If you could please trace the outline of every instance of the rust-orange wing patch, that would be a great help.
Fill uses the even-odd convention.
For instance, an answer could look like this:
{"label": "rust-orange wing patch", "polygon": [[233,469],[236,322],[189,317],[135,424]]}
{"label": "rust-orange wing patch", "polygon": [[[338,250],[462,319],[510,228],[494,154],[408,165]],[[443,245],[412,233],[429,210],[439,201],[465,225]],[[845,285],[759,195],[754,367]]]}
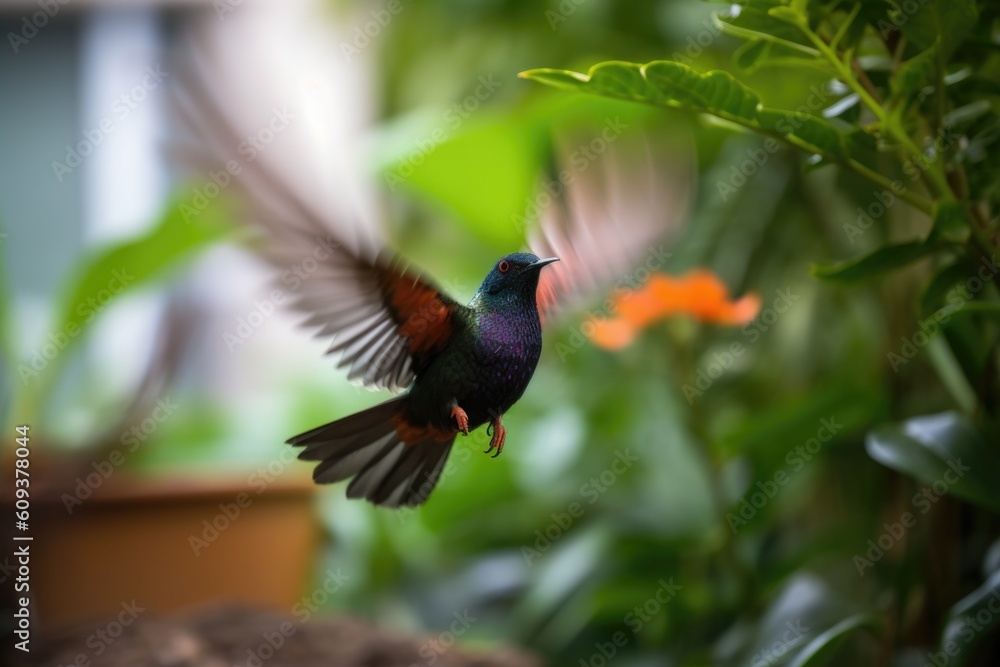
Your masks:
{"label": "rust-orange wing patch", "polygon": [[384,302],[400,334],[406,342],[407,351],[413,362],[413,369],[418,375],[437,353],[441,351],[453,333],[455,312],[460,305],[416,274],[407,270],[398,259],[391,262],[379,262],[379,288]]}
{"label": "rust-orange wing patch", "polygon": [[369,258],[334,246],[313,273],[303,280],[295,307],[313,313],[305,325],[320,327],[318,334],[334,336],[327,353],[339,355],[338,366],[348,368],[348,377],[368,387],[399,392],[406,389],[444,347],[462,318],[465,307],[441,292],[431,283],[407,268],[398,256],[379,254]]}

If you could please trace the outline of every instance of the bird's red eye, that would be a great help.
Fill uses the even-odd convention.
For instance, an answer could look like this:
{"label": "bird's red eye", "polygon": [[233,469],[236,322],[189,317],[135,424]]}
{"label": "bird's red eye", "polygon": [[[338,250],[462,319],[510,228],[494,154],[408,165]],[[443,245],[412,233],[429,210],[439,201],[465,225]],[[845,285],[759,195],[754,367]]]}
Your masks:
{"label": "bird's red eye", "polygon": [[498,269],[501,273],[505,273],[509,270],[510,266],[508,260],[503,260],[498,264]]}

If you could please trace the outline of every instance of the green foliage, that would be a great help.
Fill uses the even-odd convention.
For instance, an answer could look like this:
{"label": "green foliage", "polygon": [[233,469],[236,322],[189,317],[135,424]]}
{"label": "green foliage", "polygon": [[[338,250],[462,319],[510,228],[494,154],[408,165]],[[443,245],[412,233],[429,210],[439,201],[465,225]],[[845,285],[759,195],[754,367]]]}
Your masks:
{"label": "green foliage", "polygon": [[1000,571],[992,571],[988,576],[986,581],[954,605],[949,611],[945,627],[938,648],[954,649],[945,653],[950,656],[949,664],[961,666],[967,664],[975,646],[1000,624],[1000,615],[993,612],[991,606],[1000,595]]}
{"label": "green foliage", "polygon": [[[964,411],[920,416],[869,430],[865,449],[874,460],[936,491],[970,503],[962,512],[988,523],[978,512],[1000,510],[1000,452],[996,441],[1000,412],[1000,342],[997,255],[1000,199],[990,179],[998,175],[989,149],[1000,126],[1000,70],[994,36],[1000,11],[995,3],[941,0],[907,3],[750,0],[731,13],[719,13],[714,18],[720,31],[745,43],[733,52],[733,63],[744,74],[702,69],[687,61],[600,62],[583,73],[564,69],[530,69],[520,76],[552,87],[710,116],[738,129],[780,141],[803,154],[805,167],[836,165],[867,181],[878,205],[860,202],[865,224],[860,228],[843,223],[850,244],[866,234],[862,251],[838,261],[814,264],[810,273],[823,281],[867,291],[875,280],[919,277],[925,286],[918,299],[913,289],[903,291],[924,319],[895,324],[903,335],[888,341],[890,369],[908,376],[925,371],[909,364],[924,346],[940,386],[953,396],[943,407],[957,406]],[[781,660],[784,665],[817,665],[862,646],[853,632],[863,626],[880,636],[896,624],[882,622],[883,612],[860,611],[837,619]],[[768,106],[769,85],[758,73],[768,70],[818,72],[835,81],[840,99],[819,107]],[[990,588],[988,583],[952,609],[939,647],[962,644],[955,664],[963,664],[975,641],[957,638],[973,608],[981,607]],[[941,403],[940,395],[908,403],[916,387],[894,397],[894,411]],[[766,415],[758,415],[759,426],[741,429],[746,444],[763,440],[753,432],[781,433]],[[890,222],[906,220],[910,242],[891,242]],[[911,592],[897,583],[893,594],[907,600]],[[735,190],[719,186],[724,199]]]}
{"label": "green foliage", "polygon": [[[458,641],[462,644],[525,643],[552,664],[599,664],[599,649],[619,633],[627,639],[608,664],[737,665],[900,665],[957,641],[962,651],[949,664],[990,665],[999,645],[990,623],[968,636],[968,628],[997,590],[996,566],[977,570],[996,538],[999,297],[992,269],[1000,194],[1000,68],[993,34],[1000,12],[996,3],[932,0],[905,5],[881,0],[750,0],[710,18],[711,6],[692,0],[584,3],[434,0],[410,4],[369,48],[379,50],[382,113],[376,169],[391,207],[397,246],[460,297],[469,297],[490,261],[521,244],[555,157],[598,136],[609,118],[656,138],[658,149],[692,135],[698,149],[701,190],[687,225],[673,234],[668,274],[708,266],[737,294],[759,293],[762,315],[743,328],[710,327],[679,318],[652,327],[630,347],[614,354],[595,349],[582,333],[601,306],[546,332],[546,353],[525,396],[505,418],[509,442],[502,458],[488,459],[482,430],[458,441],[437,491],[417,512],[387,512],[345,500],[342,484],[323,491],[323,513],[331,538],[321,571],[341,567],[351,578],[327,606],[433,635],[447,630],[463,609],[478,619]],[[330,377],[329,364],[313,362],[315,377],[273,389],[278,400],[242,424],[220,416],[209,397],[185,397],[192,410],[156,432],[164,447],[140,449],[136,463],[147,468],[208,460],[230,473],[273,458],[282,438],[381,400]],[[211,241],[211,229],[161,228],[140,242],[112,249],[71,275],[60,323],[123,261],[137,277],[130,290],[150,286]],[[853,565],[911,505],[915,494],[945,477],[954,457],[971,468],[862,574]],[[490,73],[503,84],[468,117],[445,115]],[[638,460],[611,478],[615,457],[626,452]]]}
{"label": "green foliage", "polygon": [[[463,608],[480,619],[459,641],[525,643],[556,665],[598,664],[617,632],[626,638],[608,664],[737,665],[908,665],[958,636],[965,665],[990,665],[999,645],[987,627],[967,644],[961,626],[987,601],[994,570],[973,571],[996,534],[988,477],[996,467],[998,291],[990,271],[1000,195],[1000,65],[996,52],[997,2],[760,0],[712,5],[692,0],[558,2],[433,0],[411,4],[371,48],[380,49],[383,112],[378,169],[399,220],[399,247],[467,297],[498,251],[514,250],[536,222],[532,210],[558,156],[599,135],[609,117],[646,132],[660,150],[690,133],[698,149],[701,190],[688,225],[672,235],[668,274],[708,266],[737,293],[759,292],[763,313],[745,328],[710,327],[675,318],[614,355],[593,348],[582,333],[596,309],[547,332],[546,352],[527,394],[507,416],[508,448],[496,461],[481,455],[483,432],[459,439],[440,486],[419,512],[388,513],[344,501],[342,487],[331,488],[324,504],[332,539],[328,563],[351,572],[353,582],[329,604],[338,608],[440,633]],[[951,454],[978,462],[863,575],[853,565],[901,515]],[[296,392],[293,433],[372,402],[320,376]],[[459,124],[444,115],[490,72],[502,84]],[[600,493],[591,487],[623,449],[639,459]],[[952,429],[907,431],[929,419],[952,420]],[[680,586],[667,603],[655,600],[662,581]],[[776,291],[795,296],[789,307],[776,301]]]}
{"label": "green foliage", "polygon": [[[197,251],[220,239],[226,230],[219,219],[204,214],[191,221],[184,212],[182,201],[170,207],[160,221],[141,237],[124,241],[102,248],[82,260],[79,266],[70,269],[56,321],[59,332],[74,329],[84,334],[96,315],[94,303],[106,303],[108,291],[118,296],[150,285]],[[83,339],[82,334],[71,338],[71,345]],[[115,288],[109,291],[109,283],[115,284]]]}
{"label": "green foliage", "polygon": [[889,467],[912,476],[927,485],[942,485],[950,493],[995,511],[1000,511],[1000,490],[995,483],[1000,477],[1000,458],[965,416],[953,412],[914,418],[898,425],[880,426],[869,433],[866,442],[868,453],[876,460]]}
{"label": "green foliage", "polygon": [[866,255],[850,259],[831,265],[819,265],[812,268],[813,275],[824,280],[842,282],[851,282],[868,280],[905,266],[915,261],[938,253],[951,248],[948,244],[924,242],[916,242],[883,246]]}
{"label": "green foliage", "polygon": [[716,71],[700,74],[685,64],[666,61],[656,61],[643,65],[619,62],[602,63],[593,67],[586,75],[558,70],[541,69],[522,72],[522,77],[562,88],[645,103],[706,113],[764,134],[781,138],[802,149],[832,159],[842,159],[845,155],[842,135],[831,125],[820,118],[791,110],[768,109],[761,106],[759,96],[727,72]]}
{"label": "green foliage", "polygon": [[878,619],[874,614],[859,613],[844,619],[821,633],[807,644],[787,663],[788,667],[819,667],[827,663],[836,653],[841,644],[847,639],[850,633],[862,628],[878,628]]}
{"label": "green foliage", "polygon": [[17,407],[14,411],[22,421],[33,423],[37,418],[73,355],[103,311],[123,296],[151,286],[182,266],[184,262],[222,238],[228,229],[214,206],[195,213],[187,202],[177,201],[170,205],[159,222],[143,235],[100,248],[69,269],[54,319],[53,335],[61,342],[58,354],[40,370],[34,370],[31,359],[24,359],[21,364],[8,370],[19,377],[11,383],[22,390],[15,398]]}
{"label": "green foliage", "polygon": [[[761,104],[762,95],[724,71],[701,73],[682,63],[657,60],[644,65],[617,61],[596,64],[585,74],[553,68],[524,71],[521,76],[556,87],[711,115],[757,133],[777,138],[825,163],[837,162],[889,191],[932,216],[934,225],[923,240],[904,244],[886,244],[860,256],[831,265],[814,266],[813,274],[822,279],[845,282],[866,281],[942,251],[963,249],[988,261],[997,251],[993,238],[996,222],[989,213],[995,202],[994,192],[969,190],[963,155],[954,151],[962,126],[990,114],[997,123],[999,110],[979,100],[970,103],[945,91],[946,71],[963,66],[971,78],[995,85],[994,69],[946,60],[954,55],[988,57],[989,28],[980,28],[978,37],[972,36],[981,13],[973,1],[912,3],[905,8],[882,7],[877,11],[850,3],[837,3],[821,12],[819,3],[758,0],[743,5],[736,16],[717,15],[718,24],[730,34],[748,40],[748,47],[737,53],[737,63],[755,70],[770,62],[785,67],[814,67],[829,72],[858,98],[871,118],[864,124],[860,115],[846,133],[821,117],[817,108],[807,112],[766,108]],[[890,180],[864,162],[853,136],[875,136],[897,160],[895,169],[922,180],[925,192],[915,193],[899,179]],[[881,71],[865,72],[860,56],[873,60],[878,55],[896,63],[886,78]],[[874,47],[866,45],[856,24],[866,19],[872,39],[876,30],[881,38]],[[799,53],[795,58],[779,57],[762,43]],[[977,303],[971,309],[992,312],[995,302]],[[878,75],[888,90],[879,90],[874,83]],[[934,104],[921,103],[929,95]],[[979,379],[969,376],[970,385]]]}

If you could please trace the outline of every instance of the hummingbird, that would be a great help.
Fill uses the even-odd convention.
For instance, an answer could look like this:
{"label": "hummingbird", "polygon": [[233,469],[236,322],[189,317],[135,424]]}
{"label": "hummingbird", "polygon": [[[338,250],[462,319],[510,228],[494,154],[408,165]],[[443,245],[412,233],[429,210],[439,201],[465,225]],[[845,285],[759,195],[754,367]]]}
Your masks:
{"label": "hummingbird", "polygon": [[[641,134],[603,144],[602,155],[573,151],[557,175],[538,190],[538,223],[527,240],[528,251],[506,254],[493,264],[470,301],[463,306],[389,248],[374,225],[351,225],[322,205],[330,202],[329,189],[315,182],[318,170],[308,157],[280,155],[281,146],[268,147],[250,159],[235,159],[232,152],[248,134],[235,116],[252,108],[260,86],[244,94],[219,89],[227,80],[207,78],[207,61],[188,76],[174,92],[173,108],[190,136],[173,147],[185,163],[222,180],[236,207],[234,219],[246,222],[257,242],[253,249],[279,271],[283,282],[291,287],[290,307],[308,316],[303,325],[332,340],[327,351],[355,384],[398,394],[392,399],[289,438],[288,444],[301,448],[298,458],[315,463],[312,479],[321,484],[350,480],[346,495],[389,508],[424,504],[437,483],[456,439],[484,425],[491,440],[485,453],[495,457],[503,453],[508,434],[502,419],[526,391],[542,353],[542,328],[555,313],[611,286],[620,289],[660,266],[665,253],[653,247],[683,217],[695,172],[690,143],[674,143],[669,161],[650,153],[650,142]],[[281,142],[294,145],[292,134],[306,127],[295,125],[282,132]],[[324,118],[315,108],[310,115],[293,108],[295,117]],[[313,136],[304,135],[302,145],[314,144]]]}
{"label": "hummingbird", "polygon": [[341,354],[341,361],[372,384],[399,387],[409,385],[404,394],[368,409],[295,436],[287,443],[304,448],[298,458],[318,462],[312,477],[320,484],[351,479],[346,495],[390,507],[422,504],[433,489],[458,434],[465,435],[486,423],[491,438],[487,452],[496,457],[503,451],[507,433],[501,418],[522,396],[534,373],[543,346],[537,294],[541,271],[559,258],[520,252],[506,255],[495,263],[468,304],[463,306],[426,281],[402,269],[397,262],[377,261],[367,268],[380,287],[371,293],[373,303],[338,314],[356,330],[336,340],[331,351]]}

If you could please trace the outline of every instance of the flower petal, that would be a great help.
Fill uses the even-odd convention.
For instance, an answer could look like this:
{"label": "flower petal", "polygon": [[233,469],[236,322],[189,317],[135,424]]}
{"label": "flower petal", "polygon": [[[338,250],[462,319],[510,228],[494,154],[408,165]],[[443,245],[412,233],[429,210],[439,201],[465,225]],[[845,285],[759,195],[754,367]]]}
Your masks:
{"label": "flower petal", "polygon": [[629,344],[640,331],[659,319],[674,315],[688,315],[698,321],[726,326],[741,326],[753,320],[760,308],[760,298],[755,294],[748,294],[735,301],[730,300],[727,287],[714,273],[705,269],[696,269],[683,276],[676,277],[661,273],[653,274],[648,281],[639,288],[620,293],[614,299],[617,316],[598,323],[590,336],[594,343],[607,349],[619,349]]}

